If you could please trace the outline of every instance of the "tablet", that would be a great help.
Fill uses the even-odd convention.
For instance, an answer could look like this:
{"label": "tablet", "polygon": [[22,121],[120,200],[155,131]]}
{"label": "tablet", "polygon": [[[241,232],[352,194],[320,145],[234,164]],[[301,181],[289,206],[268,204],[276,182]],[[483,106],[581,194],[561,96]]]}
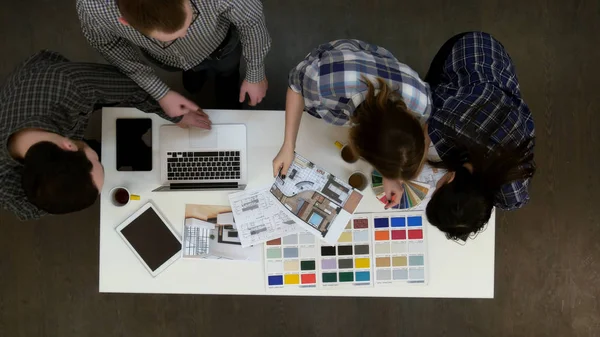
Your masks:
{"label": "tablet", "polygon": [[116,230],[132,251],[154,278],[179,258],[182,247],[180,239],[162,215],[157,210],[152,203],[147,203],[117,227]]}

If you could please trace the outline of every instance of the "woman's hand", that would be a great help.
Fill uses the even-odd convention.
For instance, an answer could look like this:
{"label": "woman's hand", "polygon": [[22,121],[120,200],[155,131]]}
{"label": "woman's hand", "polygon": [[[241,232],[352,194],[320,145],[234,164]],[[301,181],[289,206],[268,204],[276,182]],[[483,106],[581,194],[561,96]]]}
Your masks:
{"label": "woman's hand", "polygon": [[384,208],[387,209],[391,208],[399,204],[402,195],[404,191],[401,180],[389,179],[383,177],[383,185],[386,196],[388,203]]}
{"label": "woman's hand", "polygon": [[294,148],[293,146],[286,143],[284,143],[281,148],[279,152],[273,161],[273,173],[274,177],[280,174],[284,179],[289,167],[294,160],[295,157]]}

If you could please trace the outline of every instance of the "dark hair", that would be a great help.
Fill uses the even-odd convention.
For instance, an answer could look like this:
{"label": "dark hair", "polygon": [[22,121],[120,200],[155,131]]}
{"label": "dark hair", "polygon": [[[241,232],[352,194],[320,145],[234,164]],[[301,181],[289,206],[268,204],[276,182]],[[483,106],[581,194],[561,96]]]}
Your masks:
{"label": "dark hair", "polygon": [[425,140],[423,128],[418,120],[410,111],[400,96],[387,85],[382,78],[377,78],[379,94],[375,94],[376,87],[370,81],[366,80],[368,91],[364,101],[356,109],[352,120],[354,124],[350,131],[350,140],[351,148],[367,161],[386,178],[409,180],[416,176],[421,166],[425,150]]}
{"label": "dark hair", "polygon": [[132,27],[146,35],[154,31],[158,31],[166,33],[173,33],[182,28],[185,22],[186,16],[185,6],[186,0],[118,0],[117,4],[120,12],[123,17],[128,23]]}
{"label": "dark hair", "polygon": [[82,210],[92,205],[98,197],[99,192],[92,179],[91,174],[93,166],[83,151],[70,151],[64,150],[52,142],[45,141],[34,144],[27,152],[24,159],[24,166],[22,174],[22,186],[29,201],[38,208],[51,214],[63,214]]}
{"label": "dark hair", "polygon": [[[504,185],[513,181],[532,177],[536,170],[532,149],[534,144],[534,138],[517,146],[509,145],[489,151],[485,145],[468,141],[464,138],[452,139],[456,149],[440,162],[428,162],[433,166],[455,172],[455,177],[451,182],[445,184],[435,191],[426,209],[426,214],[429,222],[445,233],[448,238],[466,240],[470,234],[480,231],[489,220],[495,201],[496,195]],[[473,168],[472,172],[463,166],[469,162]]]}

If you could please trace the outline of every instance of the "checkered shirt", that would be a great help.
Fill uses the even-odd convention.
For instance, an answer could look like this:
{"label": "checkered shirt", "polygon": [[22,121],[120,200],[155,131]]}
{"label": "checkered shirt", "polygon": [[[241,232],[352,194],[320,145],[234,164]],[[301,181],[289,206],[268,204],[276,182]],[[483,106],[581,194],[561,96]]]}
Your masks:
{"label": "checkered shirt", "polygon": [[166,119],[176,122],[177,118],[173,119],[166,116],[156,101],[151,98],[143,89],[113,66],[106,65],[71,62],[59,54],[48,51],[42,51],[32,56],[23,63],[11,74],[0,88],[0,138],[2,145],[0,152],[0,206],[11,211],[22,220],[37,218],[45,213],[28,202],[21,187],[21,177],[22,163],[9,155],[8,144],[10,136],[21,129],[34,128],[53,132],[72,139],[79,140],[83,139],[88,120],[94,109],[103,105],[118,106],[133,106],[143,111],[156,113]]}
{"label": "checkered shirt", "polygon": [[[501,146],[518,146],[526,141],[532,154],[534,146],[534,124],[531,112],[521,96],[519,85],[512,60],[502,45],[489,34],[478,32],[466,34],[456,42],[452,49],[451,54],[445,61],[441,83],[432,88],[433,110],[429,121],[429,135],[439,155],[443,159],[452,155],[458,155],[453,140],[465,137],[473,142],[486,145],[490,152]],[[496,196],[495,205],[501,209],[512,210],[521,207],[529,201],[528,188],[530,184],[530,178],[511,182],[504,185]],[[535,165],[532,161],[523,165]]]}
{"label": "checkered shirt", "polygon": [[407,66],[399,62],[389,51],[381,47],[357,40],[337,40],[321,45],[307,55],[303,61],[290,71],[289,78],[289,85],[291,89],[303,96],[305,104],[305,110],[312,115],[334,125],[348,125],[355,110],[364,100],[368,90],[363,77],[377,85],[376,78],[382,78],[390,87],[401,95],[409,109],[415,113],[418,118],[428,117],[431,110],[430,90],[428,84],[421,80],[416,72]]}
{"label": "checkered shirt", "polygon": [[235,26],[240,36],[247,67],[246,80],[251,83],[261,82],[265,77],[264,60],[270,48],[271,40],[267,30],[260,0],[190,0],[198,16],[188,29],[187,34],[166,47],[160,41],[147,37],[129,26],[121,24],[118,20],[121,15],[115,0],[77,0],[77,9],[83,32],[89,43],[103,55],[108,62],[114,64],[157,100],[161,99],[170,89],[143,60],[138,51],[137,47],[141,48],[155,59],[166,65],[184,70],[188,70],[198,65],[217,49],[226,36],[231,23]]}

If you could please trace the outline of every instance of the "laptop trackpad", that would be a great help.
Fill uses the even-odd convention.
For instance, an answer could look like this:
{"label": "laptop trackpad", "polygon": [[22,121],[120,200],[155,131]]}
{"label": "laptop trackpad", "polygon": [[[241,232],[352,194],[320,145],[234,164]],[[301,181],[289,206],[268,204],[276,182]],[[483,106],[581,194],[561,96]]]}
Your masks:
{"label": "laptop trackpad", "polygon": [[189,128],[189,133],[190,147],[195,148],[218,148],[218,129],[206,130],[201,129],[197,128]]}

